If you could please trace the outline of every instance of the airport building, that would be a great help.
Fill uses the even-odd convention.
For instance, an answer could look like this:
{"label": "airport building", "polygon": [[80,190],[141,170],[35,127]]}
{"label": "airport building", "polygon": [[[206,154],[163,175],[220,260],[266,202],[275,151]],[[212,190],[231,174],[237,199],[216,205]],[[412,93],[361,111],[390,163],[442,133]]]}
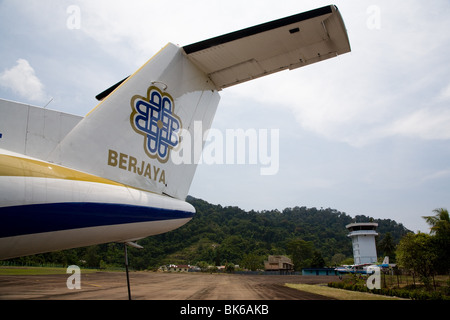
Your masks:
{"label": "airport building", "polygon": [[269,255],[268,260],[264,261],[265,271],[279,271],[281,275],[283,273],[293,272],[294,270],[294,264],[293,264],[291,259],[285,256],[277,255]]}
{"label": "airport building", "polygon": [[379,234],[375,231],[379,224],[375,223],[353,223],[346,226],[350,233],[348,235],[352,240],[354,260],[354,265],[365,264],[371,264],[377,262],[377,255],[375,237]]}

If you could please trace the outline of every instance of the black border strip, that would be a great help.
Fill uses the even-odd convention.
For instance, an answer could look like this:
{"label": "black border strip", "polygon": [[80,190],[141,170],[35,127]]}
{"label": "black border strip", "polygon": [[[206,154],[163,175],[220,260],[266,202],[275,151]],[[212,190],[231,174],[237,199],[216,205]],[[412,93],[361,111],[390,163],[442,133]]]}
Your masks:
{"label": "black border strip", "polygon": [[116,89],[124,82],[130,77],[127,77],[125,78],[119,82],[101,93],[96,96],[96,99],[100,101],[107,97],[109,95]]}
{"label": "black border strip", "polygon": [[288,25],[332,13],[332,8],[335,7],[331,5],[309,11],[284,18],[244,29],[209,39],[189,45],[183,47],[186,54],[190,54],[222,44],[260,33],[268,31]]}

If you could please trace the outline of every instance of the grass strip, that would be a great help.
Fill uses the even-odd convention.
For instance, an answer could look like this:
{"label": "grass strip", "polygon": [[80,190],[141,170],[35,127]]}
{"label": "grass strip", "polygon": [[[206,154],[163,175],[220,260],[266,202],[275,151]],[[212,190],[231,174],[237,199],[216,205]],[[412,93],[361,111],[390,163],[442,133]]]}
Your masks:
{"label": "grass strip", "polygon": [[[16,275],[48,275],[67,274],[67,268],[55,267],[0,267],[0,275],[9,275],[7,276]],[[81,273],[93,273],[99,271],[92,269],[81,269]]]}
{"label": "grass strip", "polygon": [[287,283],[286,286],[295,289],[325,296],[340,300],[402,300],[399,298],[386,296],[369,293],[359,292],[335,288],[331,288],[325,285],[320,285],[298,284],[291,284]]}

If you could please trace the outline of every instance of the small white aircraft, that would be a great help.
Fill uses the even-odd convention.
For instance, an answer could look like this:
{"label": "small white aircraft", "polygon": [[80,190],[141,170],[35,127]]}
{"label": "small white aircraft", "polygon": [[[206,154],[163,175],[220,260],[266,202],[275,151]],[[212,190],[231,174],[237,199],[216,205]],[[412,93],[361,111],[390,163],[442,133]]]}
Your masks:
{"label": "small white aircraft", "polygon": [[361,265],[345,265],[335,268],[336,271],[341,274],[345,274],[349,273],[356,274],[366,274],[367,272],[367,267],[371,266],[373,264],[363,264]]}
{"label": "small white aircraft", "polygon": [[98,96],[100,102],[85,118],[0,99],[0,260],[35,254],[111,242],[126,243],[176,229],[192,219],[195,209],[185,201],[196,169],[195,163],[174,163],[170,156],[176,149],[196,154],[187,136],[193,136],[196,122],[201,122],[203,135],[210,127],[220,99],[219,90],[282,70],[298,68],[341,55],[351,51],[345,26],[337,6],[331,5],[182,47],[170,43],[132,75]]}
{"label": "small white aircraft", "polygon": [[377,267],[381,269],[388,269],[396,266],[396,264],[390,264],[389,262],[389,258],[390,257],[386,256],[381,264],[371,264],[371,263],[355,265],[345,265],[335,268],[335,270],[342,274],[350,273],[363,274],[367,274],[373,272],[373,267]]}
{"label": "small white aircraft", "polygon": [[379,268],[384,269],[394,268],[398,265],[389,263],[389,256],[385,256],[385,257],[382,263],[375,266],[381,267]]}

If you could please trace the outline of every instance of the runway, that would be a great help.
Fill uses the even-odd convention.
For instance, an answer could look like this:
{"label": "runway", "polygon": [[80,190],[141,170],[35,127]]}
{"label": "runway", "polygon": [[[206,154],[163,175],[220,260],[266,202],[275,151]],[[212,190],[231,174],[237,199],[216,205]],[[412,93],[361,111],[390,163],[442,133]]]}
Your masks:
{"label": "runway", "polygon": [[[329,300],[330,298],[289,288],[283,285],[287,283],[305,283],[314,284],[325,283],[335,280],[334,277],[324,276],[297,276],[251,275],[184,273],[130,272],[131,295],[133,300]],[[128,300],[126,274],[122,272],[98,272],[81,274],[80,281],[81,289],[68,289],[67,282],[69,275],[54,275],[0,276],[0,300]]]}

